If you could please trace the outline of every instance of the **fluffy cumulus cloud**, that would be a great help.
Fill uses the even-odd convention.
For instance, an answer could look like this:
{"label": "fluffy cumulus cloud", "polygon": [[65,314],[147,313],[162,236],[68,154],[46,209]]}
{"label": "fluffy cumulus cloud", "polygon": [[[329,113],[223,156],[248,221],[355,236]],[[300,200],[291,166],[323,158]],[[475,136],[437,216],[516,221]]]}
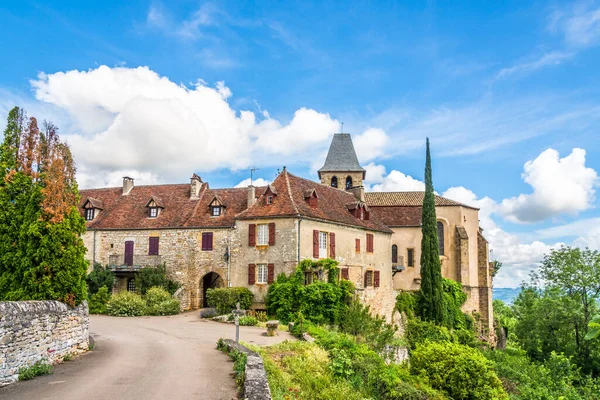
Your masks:
{"label": "fluffy cumulus cloud", "polygon": [[383,191],[422,191],[425,187],[423,182],[397,170],[392,170],[387,176],[385,166],[372,163],[369,163],[365,168],[367,171],[366,175],[367,179],[365,183],[367,186],[367,190],[378,192]]}
{"label": "fluffy cumulus cloud", "polygon": [[[257,187],[261,186],[265,186],[271,183],[271,182],[262,178],[252,179],[252,185]],[[249,186],[251,182],[251,178],[248,178],[243,180],[236,185],[234,186],[237,188],[244,188]]]}
{"label": "fluffy cumulus cloud", "polygon": [[[68,116],[72,133],[63,131],[63,135],[71,145],[79,165],[79,179],[82,187],[118,184],[123,172],[140,179],[145,183],[184,180],[194,172],[210,171],[219,168],[239,169],[251,166],[270,166],[307,162],[316,151],[326,151],[332,136],[339,128],[339,123],[327,114],[306,108],[298,109],[288,123],[271,118],[267,112],[237,111],[230,106],[231,90],[221,81],[211,88],[200,80],[189,87],[174,82],[145,67],[129,68],[101,66],[93,70],[60,72],[52,74],[41,74],[31,84],[37,99],[52,106]],[[372,130],[361,135],[377,138],[368,151],[368,157],[377,157],[386,133]]]}
{"label": "fluffy cumulus cloud", "polygon": [[534,160],[527,162],[524,167],[523,179],[532,187],[534,193],[521,195],[503,200],[499,209],[500,214],[512,222],[522,223],[535,222],[563,214],[569,214],[574,215],[591,207],[595,199],[595,188],[598,183],[598,177],[595,170],[585,166],[586,151],[575,147],[568,156],[561,158],[557,150],[551,149],[544,151]]}

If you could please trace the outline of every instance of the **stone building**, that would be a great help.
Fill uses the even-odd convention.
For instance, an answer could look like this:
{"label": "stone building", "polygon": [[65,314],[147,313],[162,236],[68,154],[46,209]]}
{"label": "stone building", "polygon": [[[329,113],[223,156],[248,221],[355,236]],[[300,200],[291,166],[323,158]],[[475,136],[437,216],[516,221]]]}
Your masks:
{"label": "stone building", "polygon": [[[281,273],[291,273],[302,259],[334,258],[339,261],[343,279],[354,281],[358,297],[387,318],[392,317],[396,293],[400,290],[419,289],[422,192],[365,193],[363,185],[366,171],[360,166],[349,134],[335,134],[323,167],[318,171],[320,183],[296,176],[284,169],[269,186],[260,187],[213,189],[194,173],[189,184],[135,186],[132,178],[124,178],[123,187],[81,190],[81,211],[87,222],[87,231],[84,237],[90,263],[98,262],[110,266],[116,277],[114,291],[135,289],[135,275],[140,269],[165,263],[171,277],[183,284],[183,305],[190,310],[206,306],[205,296],[207,288],[225,286],[246,286],[254,293],[255,309],[263,308],[268,285]],[[479,227],[477,209],[437,196],[436,203],[443,275],[461,283],[469,297],[464,311],[478,311],[487,325],[491,323],[491,285],[486,241]]]}

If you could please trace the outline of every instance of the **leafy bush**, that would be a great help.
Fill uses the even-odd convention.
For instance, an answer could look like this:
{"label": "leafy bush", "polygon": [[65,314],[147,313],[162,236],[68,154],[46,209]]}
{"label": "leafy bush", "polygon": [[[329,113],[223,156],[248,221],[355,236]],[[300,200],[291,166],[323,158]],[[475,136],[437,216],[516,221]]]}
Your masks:
{"label": "leafy bush", "polygon": [[239,318],[239,325],[244,326],[255,326],[259,323],[258,322],[257,318],[250,316],[243,316]]}
{"label": "leafy bush", "polygon": [[96,293],[92,295],[89,304],[89,314],[106,314],[107,310],[107,304],[110,299],[111,295],[109,291],[108,287],[102,285]]}
{"label": "leafy bush", "polygon": [[206,293],[208,305],[216,308],[218,314],[220,315],[229,313],[236,308],[236,305],[239,301],[241,309],[248,309],[251,307],[254,296],[250,290],[244,287],[234,287],[230,288],[220,288],[208,289]]}
{"label": "leafy bush", "polygon": [[181,285],[181,284],[168,278],[165,264],[162,264],[155,267],[150,267],[142,268],[135,278],[135,284],[141,295],[145,295],[148,290],[153,287],[161,287],[167,291],[171,296]]}
{"label": "leafy bush", "polygon": [[97,293],[102,287],[107,287],[109,290],[112,289],[114,281],[114,275],[112,271],[106,265],[106,267],[99,263],[94,263],[92,272],[87,276],[86,280],[88,287],[88,293],[90,296]]}
{"label": "leafy bush", "polygon": [[396,310],[401,313],[405,313],[408,319],[412,319],[415,315],[416,297],[415,293],[409,292],[402,292],[397,295],[396,300]]}
{"label": "leafy bush", "polygon": [[359,342],[367,343],[374,350],[380,352],[393,341],[397,328],[396,326],[387,324],[383,317],[371,314],[370,306],[362,304],[359,300],[354,300],[345,312],[340,315],[339,322],[339,327],[341,331],[354,335]]}
{"label": "leafy bush", "polygon": [[259,322],[266,322],[268,321],[268,317],[266,312],[262,311],[257,311],[255,314],[255,316]]}
{"label": "leafy bush", "polygon": [[138,316],[145,315],[147,310],[146,303],[140,295],[136,293],[126,291],[122,291],[112,296],[107,305],[107,314],[114,316]]}
{"label": "leafy bush", "polygon": [[432,322],[422,321],[417,319],[413,319],[408,322],[406,326],[406,337],[409,343],[411,349],[415,349],[418,345],[427,341],[434,342],[457,342],[456,338],[448,328],[436,325]]}
{"label": "leafy bush", "polygon": [[180,313],[180,305],[179,301],[175,299],[164,289],[160,287],[151,287],[146,293],[144,299],[146,303],[148,315],[172,315]]}
{"label": "leafy bush", "polygon": [[430,342],[420,343],[412,353],[410,370],[413,374],[425,377],[432,387],[444,391],[452,398],[456,400],[467,399],[495,400],[508,398],[502,387],[501,382],[492,368],[493,364],[483,356],[481,352],[475,349],[453,343],[443,342],[434,343]]}
{"label": "leafy bush", "polygon": [[44,360],[40,360],[28,367],[23,367],[18,370],[18,377],[19,381],[29,380],[37,376],[51,374],[53,369],[52,365],[48,363]]}
{"label": "leafy bush", "polygon": [[462,285],[460,283],[448,278],[443,278],[444,302],[446,308],[444,325],[450,328],[461,329],[467,328],[466,327],[465,313],[461,310],[461,306],[466,302],[467,297],[462,289]]}

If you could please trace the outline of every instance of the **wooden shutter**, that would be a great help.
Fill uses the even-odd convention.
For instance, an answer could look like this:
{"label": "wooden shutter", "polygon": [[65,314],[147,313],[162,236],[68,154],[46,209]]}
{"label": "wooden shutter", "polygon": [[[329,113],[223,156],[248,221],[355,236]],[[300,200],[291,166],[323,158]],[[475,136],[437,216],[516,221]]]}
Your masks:
{"label": "wooden shutter", "polygon": [[148,254],[151,255],[158,255],[159,253],[159,237],[149,237],[149,250]]}
{"label": "wooden shutter", "polygon": [[366,235],[367,245],[367,252],[373,252],[373,236],[372,234],[368,234]]}
{"label": "wooden shutter", "polygon": [[380,285],[380,271],[374,271],[373,286],[375,287],[379,287]]}
{"label": "wooden shutter", "polygon": [[268,242],[269,246],[271,246],[275,245],[275,231],[276,233],[275,227],[275,223],[269,223],[268,227],[269,233]]}
{"label": "wooden shutter", "polygon": [[330,249],[329,256],[334,259],[336,256],[336,251],[335,236],[335,232],[334,234],[333,232],[329,234]]}
{"label": "wooden shutter", "polygon": [[398,262],[398,249],[397,245],[392,245],[392,262],[393,264],[397,264]]}
{"label": "wooden shutter", "polygon": [[349,280],[349,268],[342,268],[341,271],[341,275],[342,279]]}
{"label": "wooden shutter", "polygon": [[248,284],[251,285],[255,284],[256,276],[256,265],[254,264],[249,264],[248,269]]}
{"label": "wooden shutter", "polygon": [[366,271],[364,275],[364,285],[363,285],[366,289],[368,281],[367,275],[368,276],[369,271]]}
{"label": "wooden shutter", "polygon": [[256,246],[256,224],[249,224],[249,233],[248,240],[249,246]]}
{"label": "wooden shutter", "polygon": [[319,258],[319,231],[317,230],[313,230],[313,257],[315,258]]}
{"label": "wooden shutter", "polygon": [[268,284],[272,284],[274,281],[274,264],[269,264],[267,265],[268,271],[267,282]]}
{"label": "wooden shutter", "polygon": [[360,253],[360,239],[358,238],[356,239],[355,240],[355,251],[358,253]]}
{"label": "wooden shutter", "polygon": [[212,251],[213,249],[213,233],[211,232],[206,232],[202,233],[202,250],[205,251]]}

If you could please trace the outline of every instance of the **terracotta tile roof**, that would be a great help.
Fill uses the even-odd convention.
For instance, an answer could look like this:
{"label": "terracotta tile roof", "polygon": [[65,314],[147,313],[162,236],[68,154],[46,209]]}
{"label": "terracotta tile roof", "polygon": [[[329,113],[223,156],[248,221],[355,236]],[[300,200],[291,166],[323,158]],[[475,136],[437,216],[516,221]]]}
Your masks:
{"label": "terracotta tile roof", "polygon": [[[267,204],[265,196],[261,196],[253,206],[239,214],[238,218],[245,219],[268,217],[299,216],[333,222],[365,229],[389,233],[392,231],[376,217],[371,216],[370,220],[362,220],[353,216],[345,205],[356,201],[354,194],[326,186],[310,180],[298,177],[284,170],[272,183],[278,194],[274,198],[272,204]],[[314,189],[318,197],[317,206],[311,207],[305,199],[305,193]]]}
{"label": "terracotta tile roof", "polygon": [[[86,222],[87,229],[146,229],[200,227],[230,227],[234,225],[235,215],[247,208],[247,188],[209,189],[208,184],[203,183],[197,200],[190,200],[190,184],[178,184],[143,186],[134,186],[129,195],[122,196],[122,187],[114,188],[91,189],[79,191],[82,200],[80,207],[90,196],[102,202],[104,208],[94,220]],[[164,208],[157,218],[149,218],[146,204],[150,198],[160,198]],[[217,195],[226,207],[226,211],[221,216],[215,217],[210,216],[208,203]]]}
{"label": "terracotta tile roof", "polygon": [[[424,192],[420,191],[409,191],[407,192],[369,192],[365,193],[366,203],[370,206],[422,206],[424,196]],[[479,210],[477,208],[460,203],[453,200],[436,195],[435,198],[435,206],[459,206]]]}
{"label": "terracotta tile roof", "polygon": [[389,227],[419,227],[421,223],[422,206],[408,206],[404,207],[394,206],[370,206],[370,212]]}
{"label": "terracotta tile roof", "polygon": [[88,202],[93,207],[101,210],[105,207],[104,206],[102,201],[95,198],[89,197],[85,199],[84,198],[83,205],[84,205]]}

